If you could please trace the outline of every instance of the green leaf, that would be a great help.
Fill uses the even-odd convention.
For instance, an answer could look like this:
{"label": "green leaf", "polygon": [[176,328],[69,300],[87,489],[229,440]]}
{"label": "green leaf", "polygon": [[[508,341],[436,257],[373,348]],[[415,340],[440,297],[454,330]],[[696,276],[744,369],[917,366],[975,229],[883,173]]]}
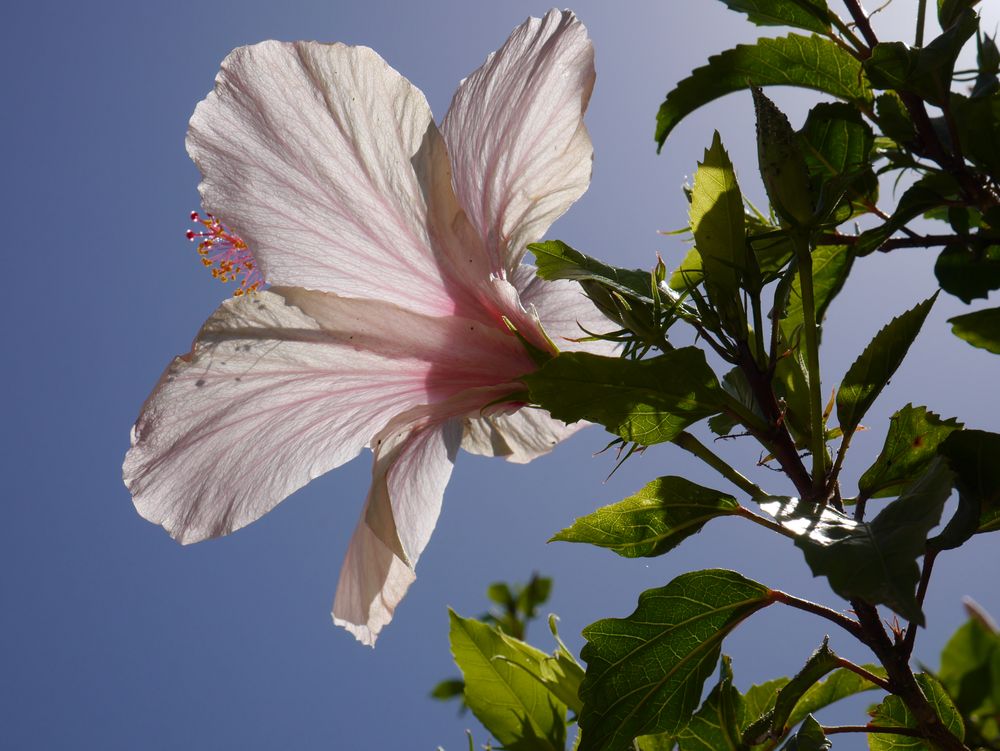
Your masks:
{"label": "green leaf", "polygon": [[746,338],[746,322],[739,295],[740,283],[748,266],[743,200],[737,183],[733,166],[716,130],[711,145],[698,165],[691,193],[690,224],[701,260],[706,288],[710,299],[720,313],[728,331],[737,337]]}
{"label": "green leaf", "polygon": [[771,737],[781,737],[789,727],[789,719],[805,693],[826,675],[838,667],[838,656],[828,647],[826,639],[823,643],[811,656],[804,667],[778,692],[770,719]]}
{"label": "green leaf", "polygon": [[557,644],[557,648],[549,658],[542,664],[543,670],[543,679],[549,690],[573,712],[578,716],[582,708],[582,702],[579,697],[579,688],[585,676],[584,669],[576,660],[558,635],[556,615],[550,615],[548,621],[550,631]]}
{"label": "green leaf", "polygon": [[881,93],[876,99],[875,104],[876,108],[877,120],[883,134],[900,144],[907,144],[915,141],[917,136],[912,120],[901,98],[895,92],[889,91]]}
{"label": "green leaf", "polygon": [[673,751],[676,745],[676,740],[671,734],[656,734],[637,737],[634,742],[635,746],[635,751]]}
{"label": "green leaf", "polygon": [[691,76],[681,81],[667,96],[658,113],[655,139],[660,149],[672,129],[686,116],[703,105],[727,94],[748,88],[748,82],[758,86],[779,85],[799,86],[822,91],[852,103],[868,105],[872,99],[872,94],[860,63],[847,52],[829,40],[818,37],[791,34],[778,39],[762,39],[751,45],[741,45],[709,58],[708,64],[693,71]]}
{"label": "green leaf", "polygon": [[948,100],[955,63],[962,48],[978,29],[978,20],[974,12],[967,10],[960,14],[953,25],[923,48],[911,48],[900,41],[875,44],[869,57],[862,65],[874,88],[911,92],[938,106],[945,104]]}
{"label": "green leaf", "polygon": [[954,317],[948,320],[952,327],[953,334],[975,346],[996,354],[1000,354],[1000,308],[990,308]]}
{"label": "green leaf", "polygon": [[870,127],[853,106],[839,103],[820,103],[811,109],[799,136],[812,184],[812,190],[815,203],[824,207],[827,213],[833,215],[838,224],[854,215],[867,212],[876,202],[878,195],[878,182],[871,166],[871,156],[874,143],[874,135]]}
{"label": "green leaf", "polygon": [[[739,367],[734,367],[723,376],[722,387],[725,392],[744,407],[748,411],[754,414],[762,420],[766,420],[765,416],[757,403],[745,374]],[[739,422],[736,418],[726,412],[712,417],[709,421],[709,428],[716,434],[721,436],[728,435]]]}
{"label": "green leaf", "polygon": [[937,676],[961,713],[966,716],[971,715],[992,702],[993,681],[992,670],[993,663],[1000,658],[1000,635],[988,627],[978,619],[972,618],[956,630],[943,649],[941,656],[941,665]]}
{"label": "green leaf", "polygon": [[588,667],[581,691],[584,707],[579,720],[583,733],[579,751],[625,751],[636,736],[680,732],[698,705],[703,685],[718,660],[722,639],[748,616],[773,602],[773,591],[732,571],[710,570],[684,574],[663,587],[640,594],[637,610],[628,618],[600,620],[583,630],[587,642],[581,654]]}
{"label": "green leaf", "polygon": [[828,751],[832,748],[832,744],[825,735],[822,728],[812,715],[808,715],[796,735],[787,742],[781,751]]}
{"label": "green leaf", "polygon": [[[751,686],[744,694],[745,715],[747,719],[760,718],[772,710],[779,691],[784,686],[790,681],[789,677],[782,677],[760,684]],[[763,727],[767,727],[768,722]]]}
{"label": "green leaf", "polygon": [[940,444],[954,431],[963,425],[953,418],[944,420],[924,407],[918,407],[908,404],[890,417],[890,425],[883,448],[876,461],[864,474],[859,481],[859,491],[870,498],[896,494],[901,487],[916,479],[926,468],[936,455]]}
{"label": "green leaf", "polygon": [[[942,686],[931,675],[919,672],[915,677],[918,684],[946,728],[960,740],[964,738],[964,727],[961,717]],[[885,727],[916,728],[916,721],[898,696],[889,696],[871,711],[872,724]],[[922,739],[914,737],[879,733],[869,735],[869,748],[873,751],[932,751],[932,746]]]}
{"label": "green leaf", "polygon": [[447,679],[438,683],[431,692],[431,697],[438,700],[446,701],[463,695],[465,684],[461,679]]}
{"label": "green leaf", "polygon": [[623,269],[611,266],[577,251],[562,241],[555,240],[531,244],[527,247],[535,256],[538,277],[550,281],[563,279],[577,281],[596,281],[626,296],[642,302],[652,303],[650,273],[646,271]]}
{"label": "green leaf", "polygon": [[560,353],[535,372],[523,378],[529,388],[531,400],[549,411],[552,416],[569,423],[583,419],[598,423],[627,441],[648,445],[671,440],[690,424],[721,411],[725,403],[724,394],[702,351],[694,347],[684,347],[647,360],[628,360],[583,353]]}
{"label": "green leaf", "polygon": [[978,98],[969,98],[957,93],[952,93],[950,99],[950,109],[964,156],[986,171],[995,173],[1000,170],[1000,94],[996,93]]}
{"label": "green leaf", "polygon": [[720,676],[718,684],[712,690],[698,711],[690,720],[677,737],[680,751],[742,751],[746,748],[742,741],[740,729],[743,723],[744,709],[743,699],[738,690],[732,685],[733,675],[729,657],[723,654],[720,663]]}
{"label": "green leaf", "polygon": [[965,10],[972,8],[980,2],[980,0],[938,0],[937,4],[938,8],[938,20],[942,29],[946,30],[954,24]]}
{"label": "green leaf", "polygon": [[822,34],[830,29],[829,17],[830,13],[825,0],[722,0],[731,10],[746,13],[751,22],[759,26],[790,26]]}
{"label": "green leaf", "polygon": [[[878,686],[846,668],[837,668],[824,680],[811,686],[801,697],[790,716],[787,725],[793,727],[804,719],[807,715],[812,714],[845,698],[867,691],[878,689]],[[881,666],[865,665],[867,670],[880,677],[885,677],[885,671]]]}
{"label": "green leaf", "polygon": [[996,528],[1000,502],[1000,435],[980,430],[961,430],[951,434],[942,444],[939,451],[955,474],[955,485],[959,493],[959,504],[954,517],[935,541],[938,547],[945,549],[956,547],[977,532],[991,531]]}
{"label": "green leaf", "polygon": [[863,352],[852,365],[844,377],[837,395],[836,403],[838,420],[845,435],[850,435],[855,431],[865,414],[901,363],[920,329],[936,298],[936,294],[895,318],[878,332]]}
{"label": "green leaf", "polygon": [[497,740],[507,748],[518,751],[563,751],[566,738],[566,706],[532,675],[539,672],[541,663],[548,658],[543,652],[508,637],[498,630],[475,620],[463,618],[450,610],[450,637],[452,654],[464,677],[466,703],[477,718]]}
{"label": "green leaf", "polygon": [[945,247],[938,257],[935,267],[935,274],[942,289],[969,303],[974,299],[987,297],[989,292],[1000,288],[1000,245],[993,245],[982,248],[971,248],[959,243],[954,243]]}
{"label": "green leaf", "polygon": [[672,549],[688,537],[700,531],[704,524],[715,517],[736,514],[740,506],[731,495],[700,486],[681,477],[660,477],[649,483],[635,495],[576,520],[572,526],[556,534],[551,541],[583,542],[610,549],[624,557],[648,557],[660,555]]}
{"label": "green leaf", "polygon": [[928,534],[939,521],[944,504],[951,492],[952,474],[941,460],[935,460],[919,480],[907,487],[900,497],[888,505],[869,523],[860,523],[833,508],[800,503],[797,499],[775,498],[760,505],[779,522],[796,535],[795,543],[802,551],[814,575],[826,577],[832,589],[844,599],[860,598],[872,604],[885,604],[911,622],[923,625],[924,618],[914,593],[920,574],[917,558],[924,554]]}
{"label": "green leaf", "polygon": [[799,137],[792,128],[785,114],[765,95],[760,87],[753,85],[751,89],[755,112],[759,170],[771,205],[782,222],[794,226],[806,226],[812,222],[815,207],[810,190],[809,171],[799,143]]}
{"label": "green leaf", "polygon": [[668,282],[670,289],[681,292],[693,287],[702,282],[704,276],[701,256],[697,248],[691,248],[685,256],[681,263],[672,274]]}

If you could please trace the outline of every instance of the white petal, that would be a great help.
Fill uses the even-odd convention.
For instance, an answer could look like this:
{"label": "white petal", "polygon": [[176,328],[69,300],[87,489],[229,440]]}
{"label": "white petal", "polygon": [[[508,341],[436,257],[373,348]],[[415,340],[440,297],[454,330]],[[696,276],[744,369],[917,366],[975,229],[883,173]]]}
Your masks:
{"label": "white petal", "polygon": [[375,447],[376,459],[373,471],[373,481],[362,517],[352,539],[341,573],[333,609],[334,622],[346,628],[365,644],[373,644],[380,630],[390,621],[395,608],[413,579],[412,571],[436,524],[444,493],[461,439],[461,421],[449,420],[441,424],[414,425],[415,414],[399,417],[380,434]]}
{"label": "white petal", "polygon": [[224,61],[213,92],[196,108],[189,125],[187,148],[204,176],[200,186],[204,207],[231,226],[249,246],[270,284],[319,289],[347,296],[389,300],[418,312],[441,316],[472,305],[469,279],[486,279],[486,260],[453,195],[447,155],[423,94],[370,49],[336,44],[266,42],[235,50]]}
{"label": "white petal", "polygon": [[514,378],[525,370],[526,355],[513,337],[459,318],[429,319],[385,303],[340,299],[323,293],[283,290],[296,303],[317,314],[320,322],[290,305],[275,291],[226,301],[205,324],[189,355],[175,359],[142,409],[122,471],[138,511],[185,543],[225,534],[252,522],[311,479],[354,457],[391,418],[419,405],[434,404],[465,393],[478,406],[461,405],[453,409],[474,410],[512,390],[510,384],[485,397],[476,391]]}
{"label": "white petal", "polygon": [[517,289],[522,304],[527,308],[534,310],[543,329],[560,350],[584,350],[595,354],[612,355],[616,346],[607,341],[574,341],[586,337],[588,333],[600,334],[615,330],[616,325],[601,313],[583,291],[578,282],[566,280],[546,281],[535,275],[535,267],[523,263],[512,273],[511,282]]}
{"label": "white petal", "polygon": [[531,18],[516,29],[501,49],[489,56],[483,66],[462,82],[441,127],[452,159],[454,189],[470,220],[486,241],[495,273],[513,270],[523,254],[525,245],[540,238],[548,228],[587,188],[591,176],[592,146],[582,120],[594,82],[593,50],[585,29],[571,12],[551,10],[543,19]]}
{"label": "white petal", "polygon": [[373,646],[381,629],[391,621],[395,608],[415,579],[414,571],[388,549],[362,520],[354,532],[340,575],[332,616],[335,624],[345,628],[364,644]]}
{"label": "white petal", "polygon": [[552,450],[557,444],[589,423],[578,422],[568,426],[539,409],[524,407],[512,413],[498,413],[481,417],[471,417],[466,419],[461,447],[468,452],[479,455],[502,457],[513,463],[526,463]]}

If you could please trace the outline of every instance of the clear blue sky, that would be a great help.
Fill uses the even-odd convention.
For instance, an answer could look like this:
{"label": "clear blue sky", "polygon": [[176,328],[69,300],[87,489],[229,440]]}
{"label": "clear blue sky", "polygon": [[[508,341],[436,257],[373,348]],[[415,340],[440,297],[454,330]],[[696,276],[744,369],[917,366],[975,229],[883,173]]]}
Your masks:
{"label": "clear blue sky", "polygon": [[[552,609],[561,615],[565,638],[578,650],[580,628],[600,617],[631,613],[638,593],[697,567],[736,567],[765,584],[835,603],[825,585],[810,579],[795,548],[736,521],[720,523],[666,558],[625,562],[597,549],[545,544],[547,537],[580,515],[631,493],[657,474],[686,474],[708,485],[725,486],[669,446],[652,449],[604,483],[614,459],[590,456],[607,441],[597,428],[587,431],[527,468],[462,455],[447,492],[443,516],[418,569],[418,579],[373,651],[331,625],[329,612],[339,567],[370,478],[367,455],[310,485],[261,521],[229,538],[182,548],[135,513],[119,475],[130,426],[164,365],[183,350],[227,291],[204,274],[183,234],[197,201],[197,173],[183,151],[186,122],[230,48],[268,38],[340,41],[370,45],[423,90],[440,118],[456,85],[525,18],[548,9],[530,2],[343,2],[208,2],[17,2],[6,9],[0,54],[3,99],[6,357],[3,412],[4,521],[0,529],[0,696],[4,747],[41,749],[230,748],[461,749],[471,719],[425,697],[433,684],[454,672],[447,647],[447,605],[471,615],[483,610],[485,586],[496,579],[525,579],[534,569],[556,577]],[[549,234],[618,264],[649,267],[659,251],[670,264],[683,257],[684,242],[655,233],[685,225],[681,185],[718,127],[737,164],[745,191],[758,197],[749,96],[733,97],[712,105],[679,129],[658,158],[651,140],[656,109],[664,92],[710,53],[751,37],[750,27],[713,0],[612,3],[588,0],[574,7],[595,39],[598,79],[588,119],[597,154],[592,189]],[[996,382],[1000,360],[951,338],[944,321],[965,306],[943,298],[908,361],[866,422],[873,428],[853,444],[855,478],[881,446],[886,417],[909,400],[997,431],[1000,407],[986,386]],[[933,292],[932,255],[919,250],[868,259],[831,312],[824,353],[825,387],[831,388],[866,341],[889,317]],[[960,598],[969,594],[1000,616],[997,536],[940,558],[929,600],[931,622],[917,644],[920,659],[934,666],[943,639],[961,621]],[[796,668],[825,635],[824,624],[771,608],[728,643],[740,687]],[[778,91],[778,101],[799,119],[807,105]],[[945,392],[936,379],[961,368],[960,387]],[[739,444],[723,448],[748,463],[757,456]],[[757,647],[754,640],[777,633],[780,642]],[[899,0],[894,20],[903,20],[907,4]],[[833,646],[856,655],[837,634]],[[543,626],[534,639],[547,647]]]}

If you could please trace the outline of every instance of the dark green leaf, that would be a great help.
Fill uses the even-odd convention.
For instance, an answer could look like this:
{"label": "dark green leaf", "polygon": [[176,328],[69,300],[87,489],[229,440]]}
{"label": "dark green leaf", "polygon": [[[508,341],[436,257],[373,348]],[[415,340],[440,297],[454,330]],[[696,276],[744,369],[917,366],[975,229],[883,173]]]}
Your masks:
{"label": "dark green leaf", "polygon": [[463,695],[465,684],[461,679],[448,679],[440,682],[435,686],[431,693],[432,698],[444,701]]}
{"label": "dark green leaf", "polygon": [[783,747],[782,751],[828,751],[832,748],[832,744],[825,735],[822,728],[812,715],[808,715],[797,733]]}
{"label": "dark green leaf", "polygon": [[878,183],[871,166],[871,156],[875,134],[853,106],[839,103],[820,103],[811,109],[800,135],[802,149],[812,181],[814,198],[817,205],[823,205],[831,214],[840,194],[844,194],[844,212],[838,212],[836,218],[842,222],[854,214],[868,212],[867,206],[875,204],[878,194]]}
{"label": "dark green leaf", "polygon": [[690,224],[702,265],[705,284],[710,300],[719,312],[728,331],[735,336],[745,339],[747,327],[739,295],[740,285],[748,266],[743,200],[736,179],[733,167],[716,131],[710,148],[705,151],[703,159],[698,165],[691,193]]}
{"label": "dark green leaf", "polygon": [[898,143],[903,144],[908,144],[916,139],[916,132],[911,118],[901,98],[894,92],[889,91],[881,94],[876,98],[876,112],[879,125],[884,134]]}
{"label": "dark green leaf", "polygon": [[995,38],[982,33],[977,36],[977,62],[979,70],[971,94],[973,98],[989,96],[1000,90],[1000,79],[998,75],[1000,71],[1000,49],[996,46]]}
{"label": "dark green leaf", "polygon": [[717,663],[723,638],[752,613],[773,603],[772,591],[731,571],[711,570],[683,574],[664,587],[642,593],[637,609],[629,618],[600,620],[583,630],[587,643],[581,654],[588,667],[580,693],[585,705],[580,716],[582,739],[579,751],[626,751],[635,737],[662,733],[675,734],[685,726],[698,704],[703,685]]}
{"label": "dark green leaf", "polygon": [[[722,388],[748,411],[756,415],[762,420],[766,419],[757,403],[745,374],[740,368],[734,367],[723,376],[722,383]],[[739,424],[738,420],[727,413],[722,413],[711,418],[708,423],[711,430],[719,436],[728,435],[735,426]]]}
{"label": "dark green leaf", "polygon": [[863,352],[853,364],[845,375],[838,392],[836,402],[839,424],[845,435],[851,435],[859,425],[865,414],[901,363],[920,329],[936,298],[936,294],[908,311],[895,318],[878,332]]}
{"label": "dark green leaf", "polygon": [[762,39],[752,45],[741,45],[710,58],[707,65],[696,69],[670,92],[659,109],[655,139],[661,148],[671,130],[686,116],[701,106],[726,94],[748,88],[748,82],[758,86],[779,85],[799,86],[819,90],[852,103],[867,104],[872,101],[872,94],[858,61],[831,41],[819,37],[792,34],[778,39]]}
{"label": "dark green leaf", "polygon": [[912,481],[923,472],[936,455],[940,444],[954,431],[963,426],[953,418],[944,420],[924,407],[915,407],[909,404],[890,417],[890,425],[883,448],[875,463],[866,471],[859,481],[859,490],[863,495],[876,497],[895,494],[904,485]]}
{"label": "dark green leaf", "polygon": [[[931,675],[919,672],[915,677],[921,689],[947,729],[961,740],[964,736],[964,727],[961,717],[941,685]],[[917,723],[901,699],[896,696],[889,696],[871,711],[872,724],[885,727],[915,728]],[[873,751],[932,751],[932,747],[921,738],[879,733],[869,735],[869,748]]]}
{"label": "dark green leaf", "polygon": [[829,17],[830,13],[825,0],[722,0],[731,10],[746,13],[750,21],[759,26],[790,26],[822,34],[830,29]]}
{"label": "dark green leaf", "polygon": [[975,346],[996,354],[1000,354],[1000,308],[990,308],[954,317],[948,320],[952,327],[953,334]]}
{"label": "dark green leaf", "polygon": [[954,92],[950,98],[950,108],[964,155],[982,169],[992,172],[1000,171],[1000,94],[996,93],[979,98],[971,99]]}
{"label": "dark green leaf", "polygon": [[549,281],[563,279],[578,281],[592,280],[600,283],[626,296],[643,302],[652,303],[650,273],[645,271],[624,269],[611,266],[577,251],[562,241],[557,240],[530,244],[528,248],[535,256],[538,276]]}
{"label": "dark green leaf", "polygon": [[938,18],[941,29],[946,30],[954,24],[965,10],[972,8],[980,2],[980,0],[938,0],[937,4],[938,8]]}
{"label": "dark green leaf", "polygon": [[[779,691],[784,686],[791,680],[785,676],[760,684],[751,686],[744,694],[745,715],[748,720],[760,718],[772,710]],[[765,730],[770,722],[766,722],[762,726]]]}
{"label": "dark green leaf", "polygon": [[505,607],[509,606],[513,608],[514,599],[507,584],[502,582],[497,582],[490,585],[487,590],[487,595],[490,600]]}
{"label": "dark green leaf", "polygon": [[743,724],[744,710],[744,701],[738,690],[732,685],[733,677],[730,660],[726,655],[722,655],[720,663],[720,676],[718,684],[712,690],[698,711],[678,735],[677,739],[680,751],[743,751],[747,748],[742,742],[740,730]]}
{"label": "dark green leaf", "polygon": [[1000,435],[980,430],[961,430],[953,433],[943,442],[939,451],[955,474],[955,485],[959,492],[959,505],[954,518],[937,539],[938,546],[942,548],[956,547],[976,532],[992,531],[997,525],[997,515],[1000,511]]}
{"label": "dark green leaf", "polygon": [[993,680],[992,671],[993,663],[1000,658],[1000,635],[976,618],[972,618],[956,630],[943,649],[941,656],[941,664],[937,676],[963,715],[971,715],[988,703],[992,703]]}
{"label": "dark green leaf", "polygon": [[523,377],[529,388],[532,401],[548,410],[556,418],[570,423],[583,419],[599,423],[627,441],[647,445],[671,440],[689,425],[723,410],[724,394],[707,363],[703,351],[687,346],[649,360],[629,360],[599,356],[586,353],[560,353],[534,373]]}
{"label": "dark green leaf", "polygon": [[969,248],[957,242],[946,247],[939,256],[935,265],[935,273],[942,289],[968,303],[977,298],[986,298],[989,292],[1000,288],[1000,245],[992,245],[985,248]]}
{"label": "dark green leaf", "polygon": [[[793,727],[807,716],[843,699],[866,691],[875,690],[878,686],[846,668],[839,668],[831,673],[826,679],[810,687],[802,696],[790,716],[787,725]],[[885,670],[879,666],[867,665],[866,669],[880,677],[885,678]]]}
{"label": "dark green leaf", "polygon": [[814,575],[826,577],[832,589],[844,599],[860,598],[870,603],[887,605],[908,620],[923,625],[924,618],[914,594],[920,573],[917,558],[924,554],[928,533],[939,521],[944,504],[951,492],[952,474],[941,460],[936,460],[918,481],[908,486],[900,497],[888,505],[869,523],[861,523],[831,508],[799,503],[796,499],[777,498],[762,504],[763,508],[796,535],[796,544],[802,551]]}
{"label": "dark green leaf", "polygon": [[504,635],[498,630],[472,619],[465,619],[450,611],[450,637],[452,653],[465,678],[465,701],[474,714],[493,736],[507,748],[519,751],[562,751],[565,746],[566,724],[566,706],[555,698],[549,690],[534,677],[547,657],[544,653]]}
{"label": "dark green leaf", "polygon": [[820,648],[811,656],[802,670],[798,673],[778,692],[771,717],[771,737],[781,737],[789,726],[789,719],[806,692],[815,686],[825,675],[838,667],[838,657],[828,646],[825,639]]}
{"label": "dark green leaf", "polygon": [[955,64],[960,50],[978,29],[978,19],[973,11],[962,12],[953,25],[923,48],[911,48],[901,42],[876,43],[869,58],[864,61],[864,69],[874,88],[911,92],[940,107],[948,101]]}
{"label": "dark green leaf", "polygon": [[649,483],[635,495],[576,520],[572,526],[556,534],[551,541],[582,542],[608,548],[625,557],[646,557],[660,555],[670,550],[688,537],[700,531],[704,524],[715,517],[734,514],[740,507],[734,498],[727,494],[698,485],[680,477],[661,477]]}

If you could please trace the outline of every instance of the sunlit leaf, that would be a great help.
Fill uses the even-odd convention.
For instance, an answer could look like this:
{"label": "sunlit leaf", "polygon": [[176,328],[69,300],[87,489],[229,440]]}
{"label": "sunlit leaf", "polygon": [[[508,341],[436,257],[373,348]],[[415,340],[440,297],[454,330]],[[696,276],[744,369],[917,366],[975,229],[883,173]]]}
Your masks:
{"label": "sunlit leaf", "polygon": [[942,461],[936,459],[919,480],[907,487],[899,498],[886,506],[871,522],[862,523],[828,506],[818,507],[787,498],[767,501],[761,506],[781,524],[796,535],[796,544],[802,551],[814,575],[826,577],[832,589],[846,599],[859,598],[873,604],[887,605],[908,620],[922,625],[925,621],[914,592],[921,573],[916,560],[925,552],[928,532],[939,522],[941,513],[952,487],[952,473]]}
{"label": "sunlit leaf", "polygon": [[476,620],[462,618],[450,610],[450,637],[452,653],[465,681],[465,700],[472,712],[491,734],[507,748],[518,751],[564,751],[566,728],[565,720],[566,706],[532,675],[539,672],[541,663],[548,658],[544,653],[523,643],[514,646],[513,641],[498,630]]}
{"label": "sunlit leaf", "polygon": [[588,670],[580,692],[585,704],[579,719],[583,732],[580,751],[625,751],[636,736],[679,733],[698,705],[703,685],[717,663],[722,642],[726,635],[753,613],[773,603],[773,593],[768,588],[731,571],[711,570],[683,574],[664,587],[642,593],[636,610],[629,618],[600,620],[583,630],[587,642],[582,654]]}
{"label": "sunlit leaf", "polygon": [[829,11],[825,0],[721,0],[732,10],[745,13],[750,21],[759,26],[790,26],[822,34],[830,29]]}

